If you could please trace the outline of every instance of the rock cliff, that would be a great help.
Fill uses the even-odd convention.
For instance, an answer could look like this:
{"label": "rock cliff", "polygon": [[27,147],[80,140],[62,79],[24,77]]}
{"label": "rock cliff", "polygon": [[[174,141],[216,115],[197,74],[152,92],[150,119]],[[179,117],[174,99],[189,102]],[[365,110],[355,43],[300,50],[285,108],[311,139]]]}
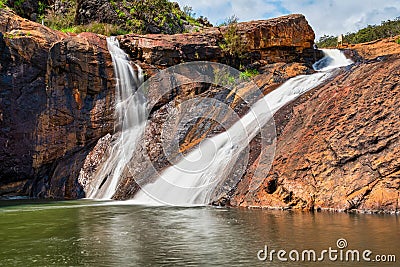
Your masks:
{"label": "rock cliff", "polygon": [[61,41],[54,44],[50,50],[47,64],[46,83],[47,102],[45,111],[41,113],[35,133],[37,137],[33,167],[40,173],[44,171],[53,175],[46,191],[47,196],[75,198],[84,196],[83,192],[79,192],[79,186],[76,179],[86,156],[100,138],[114,131],[114,101],[115,97],[112,62],[108,51],[105,37],[98,36],[90,33],[83,33],[77,36],[65,38]]}
{"label": "rock cliff", "polygon": [[35,150],[36,138],[35,132],[40,114],[46,109],[46,67],[48,56],[48,52],[52,44],[62,39],[64,35],[52,31],[37,24],[21,18],[5,10],[0,8],[0,87],[1,91],[0,100],[0,178],[0,195],[9,192],[16,192],[23,194],[24,187],[28,180],[32,179],[34,175],[33,164],[33,155]]}
{"label": "rock cliff", "polygon": [[10,11],[0,8],[0,48],[1,52],[0,79],[0,144],[0,195],[12,194],[51,197],[68,197],[75,198],[83,195],[75,181],[83,160],[99,138],[112,131],[114,119],[113,112],[114,90],[110,90],[113,86],[113,70],[110,56],[107,49],[105,37],[87,34],[71,37],[38,24],[19,17]]}

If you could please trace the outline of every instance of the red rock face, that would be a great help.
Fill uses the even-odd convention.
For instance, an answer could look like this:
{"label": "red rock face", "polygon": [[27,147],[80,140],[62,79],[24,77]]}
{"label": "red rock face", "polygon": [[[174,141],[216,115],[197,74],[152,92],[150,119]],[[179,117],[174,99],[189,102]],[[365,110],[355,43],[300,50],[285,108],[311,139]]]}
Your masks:
{"label": "red rock face", "polygon": [[68,37],[54,44],[50,50],[46,77],[47,83],[47,88],[46,92],[48,96],[46,110],[40,115],[36,131],[37,139],[33,168],[39,169],[43,166],[57,162],[53,177],[46,192],[47,196],[76,198],[78,190],[76,180],[83,163],[83,159],[92,148],[96,141],[108,133],[113,132],[114,122],[114,102],[115,96],[112,63],[108,51],[105,37],[101,37],[87,32],[74,37]]}
{"label": "red rock face", "polygon": [[41,115],[37,131],[38,139],[35,161],[35,167],[51,162],[60,155],[64,154],[79,147],[83,147],[91,141],[98,139],[113,129],[113,113],[114,91],[109,89],[114,87],[110,80],[113,74],[105,38],[100,39],[97,35],[91,36],[86,34],[66,38],[52,46],[50,52],[46,77],[48,87],[46,92],[49,96],[47,104],[48,111]]}
{"label": "red rock face", "polygon": [[12,192],[19,194],[24,193],[24,185],[31,180],[34,175],[33,162],[33,157],[36,140],[35,131],[40,113],[46,109],[46,83],[45,79],[48,51],[52,44],[62,39],[64,35],[45,28],[40,25],[21,18],[6,10],[0,8],[0,163],[0,195]]}
{"label": "red rock face", "polygon": [[327,209],[344,210],[354,209],[396,211],[399,207],[400,171],[400,161],[399,157],[400,139],[399,104],[400,90],[399,81],[400,67],[399,54],[382,60],[358,65],[340,75],[332,81],[304,96],[277,113],[277,125],[283,128],[278,138],[276,154],[271,171],[265,174],[264,183],[254,192],[248,192],[248,186],[252,176],[250,168],[248,173],[240,183],[231,201],[233,206],[278,207],[289,207],[301,209],[323,208]]}

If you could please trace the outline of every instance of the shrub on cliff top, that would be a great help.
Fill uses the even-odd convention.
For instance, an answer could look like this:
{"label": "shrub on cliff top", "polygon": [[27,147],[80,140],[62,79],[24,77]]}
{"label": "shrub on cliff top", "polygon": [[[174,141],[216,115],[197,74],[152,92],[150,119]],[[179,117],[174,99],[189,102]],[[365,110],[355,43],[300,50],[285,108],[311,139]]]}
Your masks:
{"label": "shrub on cliff top", "polygon": [[44,7],[48,6],[50,2],[54,1],[56,0],[43,0],[39,1],[35,0],[1,0],[1,2],[9,7],[15,11],[19,16],[35,21],[37,20],[39,15],[44,13]]}
{"label": "shrub on cliff top", "polygon": [[162,32],[171,34],[183,31],[182,19],[185,13],[172,3],[166,0],[143,0],[141,1],[123,1],[122,4],[118,4],[112,1],[111,3],[117,12],[120,18],[126,22],[123,27],[134,32],[141,33],[162,33]]}
{"label": "shrub on cliff top", "polygon": [[227,27],[225,32],[223,35],[223,41],[219,45],[222,50],[229,56],[229,60],[228,64],[234,67],[238,67],[241,65],[241,61],[244,57],[247,50],[247,45],[243,41],[238,28],[237,19],[234,15],[233,17],[229,18],[227,23]]}

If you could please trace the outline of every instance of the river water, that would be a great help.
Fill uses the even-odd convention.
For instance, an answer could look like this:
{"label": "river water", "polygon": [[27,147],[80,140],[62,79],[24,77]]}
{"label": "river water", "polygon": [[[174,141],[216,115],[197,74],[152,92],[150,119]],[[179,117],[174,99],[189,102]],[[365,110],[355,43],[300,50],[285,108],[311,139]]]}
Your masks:
{"label": "river water", "polygon": [[[149,207],[125,204],[120,202],[102,202],[86,200],[63,202],[37,202],[17,200],[0,202],[0,266],[399,266],[400,254],[400,224],[399,217],[394,215],[380,215],[333,213],[325,212],[313,213],[286,211],[256,210],[233,208],[198,207],[188,208],[166,207]],[[326,254],[323,262],[301,261],[301,253],[305,250],[315,250],[318,258],[321,251],[330,248],[338,250],[337,240],[342,238],[347,240],[347,248],[342,250],[359,250],[361,258],[364,250],[373,251],[369,258],[374,259],[375,255],[397,255],[397,265],[393,262],[380,263],[363,261],[357,262],[331,261]],[[300,251],[299,261],[281,262],[273,254],[273,260],[259,261],[257,254],[263,259],[265,246],[270,250]]]}

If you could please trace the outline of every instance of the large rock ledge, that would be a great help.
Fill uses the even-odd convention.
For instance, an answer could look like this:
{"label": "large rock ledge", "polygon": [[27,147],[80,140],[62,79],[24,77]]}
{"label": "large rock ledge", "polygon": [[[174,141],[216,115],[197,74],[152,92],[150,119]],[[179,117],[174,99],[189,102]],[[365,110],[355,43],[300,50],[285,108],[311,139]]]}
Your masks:
{"label": "large rock ledge", "polygon": [[400,125],[399,116],[400,104],[398,100],[400,96],[400,55],[392,55],[355,66],[328,83],[303,96],[278,112],[276,116],[277,124],[284,125],[278,139],[275,158],[271,170],[260,187],[255,192],[249,192],[248,187],[252,178],[251,169],[239,184],[229,204],[234,206],[249,207],[311,209],[381,211],[394,212],[399,210],[400,170]]}
{"label": "large rock ledge", "polygon": [[[268,20],[245,22],[237,24],[237,32],[241,37],[242,42],[246,50],[245,63],[250,64],[261,61],[264,64],[280,62],[301,62],[310,64],[315,61],[315,56],[312,48],[315,36],[312,29],[303,15],[295,14]],[[230,63],[230,55],[224,52],[220,46],[224,40],[224,35],[228,30],[228,26],[216,28],[209,28],[197,33],[166,35],[155,34],[141,35],[132,34],[119,37],[121,45],[131,55],[132,59],[136,59],[144,63],[162,68],[190,61],[210,61],[224,63]]]}

